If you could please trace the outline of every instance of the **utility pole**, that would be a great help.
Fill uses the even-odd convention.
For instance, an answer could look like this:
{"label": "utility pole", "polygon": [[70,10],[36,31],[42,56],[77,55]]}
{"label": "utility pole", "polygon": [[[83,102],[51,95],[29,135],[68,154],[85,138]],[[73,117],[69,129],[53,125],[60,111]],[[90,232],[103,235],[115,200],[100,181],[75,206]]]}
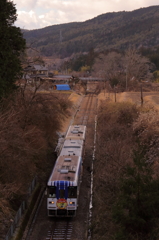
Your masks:
{"label": "utility pole", "polygon": [[141,86],[141,108],[143,105],[143,96],[142,83]]}
{"label": "utility pole", "polygon": [[106,84],[104,79],[104,95],[105,97],[106,89]]}
{"label": "utility pole", "polygon": [[126,92],[127,90],[127,66],[126,68]]}
{"label": "utility pole", "polygon": [[60,37],[59,41],[61,44],[63,39],[62,35],[62,31],[60,29]]}
{"label": "utility pole", "polygon": [[115,100],[116,103],[116,87],[114,87]]}

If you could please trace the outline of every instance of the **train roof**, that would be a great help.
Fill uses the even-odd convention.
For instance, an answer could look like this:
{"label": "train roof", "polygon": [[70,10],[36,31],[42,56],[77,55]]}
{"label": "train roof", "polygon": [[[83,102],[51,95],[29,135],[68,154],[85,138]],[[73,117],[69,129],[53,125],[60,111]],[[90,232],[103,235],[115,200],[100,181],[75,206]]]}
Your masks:
{"label": "train roof", "polygon": [[77,186],[78,172],[78,171],[80,164],[81,158],[77,156],[71,155],[73,156],[60,156],[58,157],[54,168],[52,173],[50,177],[47,185],[50,186],[56,186],[58,180],[59,181],[65,181],[69,182],[69,186]]}
{"label": "train roof", "polygon": [[83,148],[83,140],[70,139],[66,139],[64,142],[60,155],[60,156],[69,155],[73,155],[82,156]]}
{"label": "train roof", "polygon": [[86,128],[86,126],[82,125],[71,125],[68,130],[66,134],[65,140],[66,139],[78,139],[85,140]]}

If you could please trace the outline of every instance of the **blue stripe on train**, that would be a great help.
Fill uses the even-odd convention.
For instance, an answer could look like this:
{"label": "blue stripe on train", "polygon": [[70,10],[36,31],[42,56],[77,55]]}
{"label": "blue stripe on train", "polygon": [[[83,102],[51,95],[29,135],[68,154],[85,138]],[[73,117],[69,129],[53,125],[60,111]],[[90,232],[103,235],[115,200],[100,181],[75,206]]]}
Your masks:
{"label": "blue stripe on train", "polygon": [[69,181],[55,181],[54,183],[56,187],[56,195],[58,200],[60,197],[60,189],[65,190],[65,199],[67,199],[68,195],[68,188],[70,185]]}

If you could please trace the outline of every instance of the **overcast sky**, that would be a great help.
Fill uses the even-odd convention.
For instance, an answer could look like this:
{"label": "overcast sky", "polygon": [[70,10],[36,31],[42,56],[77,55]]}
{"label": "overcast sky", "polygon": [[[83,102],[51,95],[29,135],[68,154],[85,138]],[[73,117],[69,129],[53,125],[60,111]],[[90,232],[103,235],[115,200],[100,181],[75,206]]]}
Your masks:
{"label": "overcast sky", "polygon": [[30,30],[33,29],[37,29],[52,25],[64,23],[75,22],[82,22],[86,20],[91,19],[101,14],[109,12],[130,11],[144,7],[148,7],[154,5],[159,5],[159,0],[12,0],[16,5],[17,12],[18,16],[15,25],[18,27]]}

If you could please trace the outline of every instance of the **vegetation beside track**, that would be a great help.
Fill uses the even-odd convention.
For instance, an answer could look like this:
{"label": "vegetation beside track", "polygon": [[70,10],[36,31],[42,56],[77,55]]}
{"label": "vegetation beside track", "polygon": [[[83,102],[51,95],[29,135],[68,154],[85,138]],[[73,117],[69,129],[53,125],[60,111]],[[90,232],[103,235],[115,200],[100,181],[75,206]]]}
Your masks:
{"label": "vegetation beside track", "polygon": [[1,157],[0,164],[0,181],[1,179],[0,190],[1,193],[0,198],[0,236],[4,237],[7,232],[22,201],[27,198],[27,192],[30,184],[35,175],[38,176],[40,182],[41,182],[44,186],[49,176],[55,160],[54,154],[54,150],[58,136],[56,132],[61,130],[64,122],[70,114],[71,103],[66,96],[50,94],[44,94],[21,89],[14,95],[12,95],[1,104],[0,113],[0,135],[1,149],[0,153]]}
{"label": "vegetation beside track", "polygon": [[97,132],[97,146],[96,159],[94,162],[94,178],[93,217],[92,225],[93,233],[93,239],[107,240],[114,239],[126,240],[127,239],[134,240],[138,239],[143,240],[157,239],[158,235],[158,226],[159,222],[158,215],[159,210],[158,205],[159,183],[159,152],[158,148],[159,138],[159,129],[158,125],[159,113],[151,107],[139,107],[130,102],[118,103],[103,102],[99,110]]}

